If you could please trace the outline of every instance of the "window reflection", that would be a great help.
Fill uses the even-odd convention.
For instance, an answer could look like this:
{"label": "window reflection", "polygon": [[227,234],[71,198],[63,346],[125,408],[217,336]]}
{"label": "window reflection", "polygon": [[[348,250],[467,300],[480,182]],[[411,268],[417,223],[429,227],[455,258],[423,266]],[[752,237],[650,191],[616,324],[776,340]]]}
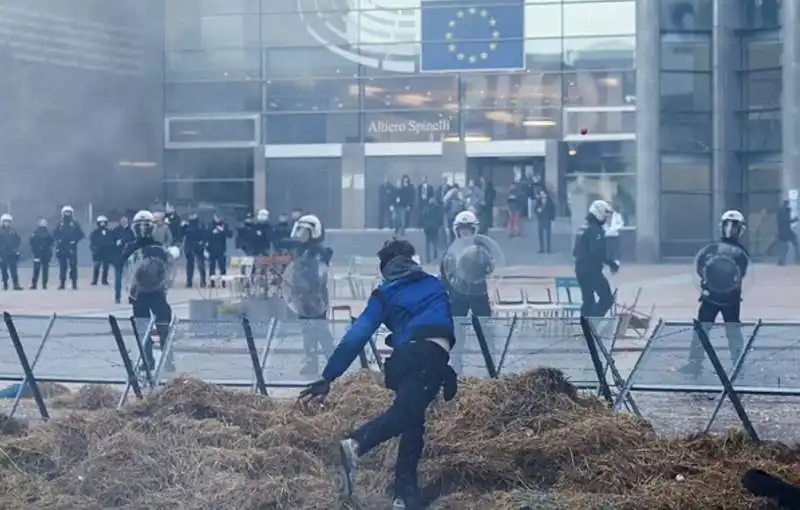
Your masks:
{"label": "window reflection", "polygon": [[711,65],[711,46],[710,35],[702,34],[691,34],[687,35],[679,34],[667,34],[662,37],[661,48],[661,69],[665,70],[686,71],[710,71]]}
{"label": "window reflection", "polygon": [[695,158],[675,157],[662,158],[660,175],[661,177],[661,188],[662,192],[711,192],[711,163],[708,157]]}
{"label": "window reflection", "polygon": [[707,152],[711,151],[712,141],[711,113],[671,113],[661,115],[660,138],[662,152]]}
{"label": "window reflection", "polygon": [[748,41],[746,45],[745,56],[745,65],[747,69],[755,69],[776,68],[781,67],[783,54],[783,44],[781,40],[766,40],[768,41],[758,40]]}
{"label": "window reflection", "polygon": [[565,105],[576,106],[624,106],[635,105],[636,101],[635,80],[635,72],[615,71],[582,71],[580,72],[564,74],[564,99]]}
{"label": "window reflection", "polygon": [[592,135],[615,134],[628,134],[636,132],[636,112],[632,106],[630,110],[609,110],[605,106],[597,108],[577,111],[565,109],[564,114],[564,136],[588,134]]}
{"label": "window reflection", "polygon": [[781,110],[767,110],[765,111],[751,112],[743,114],[744,120],[744,130],[745,150],[754,152],[777,151],[782,151],[782,131]]}
{"label": "window reflection", "polygon": [[623,175],[597,175],[575,175],[567,177],[567,198],[577,193],[585,193],[589,202],[596,200],[603,200],[607,201],[621,214],[626,225],[635,227],[636,221],[636,179],[635,174]]}
{"label": "window reflection", "polygon": [[782,103],[783,84],[782,79],[782,73],[780,69],[775,69],[771,70],[767,70],[748,72],[744,74],[745,100],[747,109],[770,108],[780,107]]}
{"label": "window reflection", "polygon": [[422,75],[401,75],[393,74],[389,76],[371,76],[362,79],[365,110],[399,110],[416,109],[456,111],[458,107],[458,78],[451,75],[438,75],[434,76]]}
{"label": "window reflection", "polygon": [[171,118],[168,121],[168,140],[172,143],[198,143],[221,142],[245,142],[258,143],[256,129],[256,119],[209,118],[175,119]]}
{"label": "window reflection", "polygon": [[523,113],[544,108],[558,108],[561,98],[561,82],[559,74],[530,72],[526,73],[493,75],[463,75],[462,80],[462,104],[464,108],[509,109]]}
{"label": "window reflection", "polygon": [[661,111],[685,112],[704,111],[710,111],[712,106],[711,99],[712,78],[710,73],[690,72],[672,72],[662,71],[660,80],[661,94]]}
{"label": "window reflection", "polygon": [[693,256],[708,242],[712,229],[712,204],[711,195],[707,193],[662,193],[660,199],[661,251],[664,256]]}
{"label": "window reflection", "polygon": [[743,19],[745,28],[758,29],[770,29],[779,27],[781,23],[782,0],[744,0],[744,10]]}
{"label": "window reflection", "polygon": [[315,46],[307,47],[265,48],[265,76],[272,78],[300,79],[318,77],[336,77],[347,78],[356,76],[359,72],[359,65],[342,58],[337,58],[332,52],[331,48]]}
{"label": "window reflection", "polygon": [[635,57],[635,37],[607,37],[605,38],[564,38],[563,43],[563,61],[566,68],[579,69],[633,69]]}
{"label": "window reflection", "polygon": [[635,1],[623,1],[621,2],[608,2],[577,4],[573,5],[567,3],[563,7],[563,33],[565,37],[578,36],[634,34],[636,29],[636,16]]}
{"label": "window reflection", "polygon": [[258,50],[240,48],[239,49],[171,52],[166,52],[166,79],[172,81],[210,80],[229,79],[257,79],[260,74],[260,55]]}
{"label": "window reflection", "polygon": [[266,115],[264,121],[264,131],[265,143],[284,144],[344,143],[358,141],[360,140],[359,123],[359,113],[303,113],[283,114],[277,113]]}
{"label": "window reflection", "polygon": [[459,135],[458,116],[454,112],[440,111],[388,111],[384,112],[373,112],[362,115],[364,142],[436,142],[446,140],[457,140]]}
{"label": "window reflection", "polygon": [[164,102],[166,112],[182,114],[194,113],[245,112],[261,112],[262,87],[260,83],[255,80],[250,82],[207,82],[185,83],[166,83],[164,91],[165,95]]}
{"label": "window reflection", "polygon": [[173,149],[165,151],[164,162],[167,179],[182,180],[244,179],[252,179],[254,170],[254,154],[252,149]]}
{"label": "window reflection", "polygon": [[165,24],[165,40],[167,49],[183,50],[188,49],[226,49],[250,47],[257,47],[259,43],[259,22],[257,16],[228,14],[217,16],[192,16],[185,18],[168,20]]}
{"label": "window reflection", "polygon": [[267,111],[293,112],[338,111],[357,110],[359,90],[357,80],[353,79],[310,79],[280,80],[267,80],[266,87]]}
{"label": "window reflection", "polygon": [[526,69],[530,71],[560,71],[562,67],[562,59],[563,39],[559,38],[557,39],[530,39],[525,41]]}
{"label": "window reflection", "polygon": [[712,27],[713,17],[713,0],[666,0],[661,2],[661,28],[668,31],[684,32],[701,31],[710,31]]}
{"label": "window reflection", "polygon": [[565,169],[567,174],[584,174],[635,173],[636,145],[635,141],[604,141],[598,142],[565,143]]}
{"label": "window reflection", "polygon": [[[226,14],[259,13],[259,0],[169,0],[164,2],[165,8],[166,18],[178,18],[196,16],[208,16]],[[274,3],[279,3],[279,0],[274,0]]]}
{"label": "window reflection", "polygon": [[525,8],[525,36],[531,38],[560,38],[562,35],[562,5],[558,3],[550,3],[543,5],[530,5],[529,0]]}
{"label": "window reflection", "polygon": [[469,140],[506,140],[554,138],[560,138],[560,124],[557,109],[546,109],[545,108],[527,111],[489,110],[469,109],[462,112],[464,127],[464,137]]}

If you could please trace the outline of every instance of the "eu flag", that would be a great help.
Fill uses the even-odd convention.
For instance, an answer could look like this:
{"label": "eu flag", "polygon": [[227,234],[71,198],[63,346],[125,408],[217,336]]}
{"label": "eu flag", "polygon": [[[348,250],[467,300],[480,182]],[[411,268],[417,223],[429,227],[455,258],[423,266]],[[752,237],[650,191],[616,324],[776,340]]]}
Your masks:
{"label": "eu flag", "polygon": [[524,0],[421,0],[421,57],[420,68],[422,72],[453,72],[521,69],[525,68],[524,43]]}

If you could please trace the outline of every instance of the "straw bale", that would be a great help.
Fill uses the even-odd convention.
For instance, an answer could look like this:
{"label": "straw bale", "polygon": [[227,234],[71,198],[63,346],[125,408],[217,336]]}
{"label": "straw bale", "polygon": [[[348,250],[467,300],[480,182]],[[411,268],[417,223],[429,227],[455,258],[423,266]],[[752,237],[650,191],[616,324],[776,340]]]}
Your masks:
{"label": "straw bale", "polygon": [[25,434],[28,428],[26,423],[4,413],[0,413],[0,435],[11,436],[20,436]]}
{"label": "straw bale", "polygon": [[[142,401],[114,410],[109,391],[84,389],[69,396],[73,412],[39,426],[0,437],[0,509],[130,509],[153,508],[183,510],[215,508],[325,510],[387,508],[397,446],[394,440],[363,459],[358,475],[358,494],[348,502],[340,497],[334,472],[335,443],[360,423],[385,409],[393,395],[382,387],[379,375],[363,371],[335,385],[324,405],[307,408],[245,392],[228,390],[181,376]],[[767,509],[768,503],[748,496],[740,487],[741,474],[749,468],[761,468],[796,482],[800,477],[800,449],[776,443],[753,446],[739,430],[720,437],[697,435],[677,440],[660,437],[647,422],[611,411],[599,399],[582,397],[560,371],[545,369],[495,380],[462,379],[458,397],[449,404],[438,400],[432,407],[420,477],[433,509],[650,510]]]}
{"label": "straw bale", "polygon": [[87,410],[94,411],[102,409],[108,409],[116,407],[121,397],[121,392],[112,387],[101,385],[84,385],[75,393],[68,392],[55,397],[50,403],[53,408],[79,410]]}

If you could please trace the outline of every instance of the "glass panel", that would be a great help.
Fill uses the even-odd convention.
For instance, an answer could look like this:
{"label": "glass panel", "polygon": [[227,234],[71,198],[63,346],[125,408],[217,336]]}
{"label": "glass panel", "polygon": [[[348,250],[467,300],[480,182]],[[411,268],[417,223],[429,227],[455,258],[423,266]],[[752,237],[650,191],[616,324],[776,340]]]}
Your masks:
{"label": "glass panel", "polygon": [[361,140],[359,125],[359,115],[355,113],[308,113],[286,114],[275,113],[265,116],[264,129],[265,143],[280,144],[300,144],[357,142]]}
{"label": "glass panel", "polygon": [[741,115],[744,117],[744,150],[756,152],[771,151],[782,151],[782,122],[780,110],[765,110],[767,111],[753,112]]}
{"label": "glass panel", "polygon": [[593,142],[569,143],[565,165],[567,174],[636,173],[636,141],[599,141]]}
{"label": "glass panel", "polygon": [[[752,163],[748,165],[747,178],[748,192],[772,192],[779,191],[782,186],[782,172],[783,166],[781,162],[766,162],[762,163]],[[773,206],[777,204],[777,199]]]}
{"label": "glass panel", "polygon": [[168,139],[171,143],[193,143],[216,142],[258,142],[256,132],[256,119],[182,119],[178,120],[170,119],[168,123],[169,132]]}
{"label": "glass panel", "polygon": [[571,196],[575,187],[580,185],[588,196],[589,202],[600,199],[610,202],[617,211],[622,215],[626,225],[632,226],[636,224],[636,176],[632,174],[622,175],[600,175],[582,174],[567,177],[567,196]]}
{"label": "glass panel", "polygon": [[744,9],[742,23],[745,28],[758,29],[773,29],[781,26],[781,12],[783,0],[744,0]]}
{"label": "glass panel", "polygon": [[584,129],[589,134],[624,134],[636,132],[636,111],[570,111],[565,109],[565,118],[564,135],[575,135],[582,134]]}
{"label": "glass panel", "polygon": [[546,138],[551,139],[561,138],[560,121],[560,111],[555,108],[533,108],[522,111],[496,109],[488,110],[469,109],[462,112],[464,127],[464,136],[472,140],[509,140]]}
{"label": "glass panel", "polygon": [[636,30],[636,15],[635,2],[630,1],[610,2],[578,4],[573,5],[567,4],[563,6],[563,29],[565,37],[578,36],[634,34]]}
{"label": "glass panel", "polygon": [[662,36],[661,49],[661,69],[672,71],[690,71],[707,72],[711,70],[711,39],[709,34],[668,34]]}
{"label": "glass panel", "polygon": [[285,48],[266,48],[265,53],[265,75],[269,78],[288,78],[298,80],[316,77],[331,77],[350,78],[359,74],[359,64],[334,56],[329,48],[321,47],[287,47]]}
{"label": "glass panel", "polygon": [[710,111],[712,107],[711,102],[711,95],[712,81],[710,73],[683,72],[676,72],[662,71],[660,80],[661,86],[661,110],[667,112],[687,112]]}
{"label": "glass panel", "polygon": [[260,74],[260,54],[258,49],[228,49],[226,50],[191,51],[171,51],[166,53],[166,81],[214,80],[257,79]]}
{"label": "glass panel", "polygon": [[259,46],[259,17],[255,15],[237,15],[230,14],[219,16],[191,16],[186,18],[166,20],[165,25],[165,40],[166,48],[170,50],[183,50],[190,49],[203,50],[254,47]]}
{"label": "glass panel", "polygon": [[338,12],[332,11],[324,12],[316,11],[300,14],[296,12],[288,12],[280,14],[268,14],[261,17],[261,32],[262,44],[267,47],[307,47],[316,46],[323,47],[331,45],[347,47],[358,42],[359,38],[358,18],[357,13],[350,13],[343,10]]}
{"label": "glass panel", "polygon": [[257,82],[199,82],[195,83],[165,83],[165,112],[179,114],[190,113],[245,112],[261,112],[262,86]]}
{"label": "glass panel", "polygon": [[365,110],[396,110],[419,109],[445,111],[455,111],[458,107],[458,82],[457,77],[450,75],[401,75],[393,74],[389,76],[379,76],[362,79]]}
{"label": "glass panel", "polygon": [[704,158],[698,159],[662,157],[660,171],[662,192],[711,192],[711,165],[710,158]]}
{"label": "glass panel", "polygon": [[302,80],[290,79],[275,79],[266,81],[266,90],[267,110],[275,112],[316,112],[358,110],[358,87],[356,79],[306,79]]}
{"label": "glass panel", "polygon": [[661,114],[660,125],[660,143],[662,152],[710,152],[712,145],[711,113],[699,113],[695,114],[689,113]]}
{"label": "glass panel", "polygon": [[780,69],[774,69],[772,70],[755,71],[743,73],[744,81],[743,85],[744,89],[745,108],[750,109],[771,108],[780,107],[782,104],[782,96],[783,90],[782,73]]}
{"label": "glass panel", "polygon": [[712,204],[711,195],[707,193],[662,193],[660,201],[661,217],[661,242],[668,241],[672,242],[699,241],[701,245],[689,254],[694,255],[701,246],[708,242],[712,234]]}
{"label": "glass panel", "polygon": [[268,159],[266,163],[268,176],[267,202],[275,215],[298,208],[310,213],[319,215],[324,224],[330,228],[341,226],[342,162],[340,158],[289,158],[287,159]]}
{"label": "glass panel", "polygon": [[566,68],[570,69],[597,69],[601,70],[622,69],[633,69],[635,58],[635,37],[605,37],[603,38],[564,38],[563,43],[563,61]]}
{"label": "glass panel", "polygon": [[490,108],[518,110],[522,111],[547,107],[557,107],[561,98],[561,88],[560,75],[551,73],[521,73],[517,74],[487,75],[475,75],[471,74],[462,76],[462,105],[466,108]]}
{"label": "glass panel", "polygon": [[544,5],[525,5],[525,36],[528,38],[557,38],[562,37],[563,33],[562,26],[562,6],[557,3],[551,3]]}
{"label": "glass panel", "polygon": [[[166,15],[167,18],[182,18],[196,16],[210,16],[224,14],[259,13],[259,0],[169,0],[164,2]],[[275,0],[275,3],[279,3],[279,0]]]}
{"label": "glass panel", "polygon": [[783,56],[783,41],[776,39],[769,40],[750,40],[746,42],[745,57],[745,68],[749,70],[755,69],[774,68],[781,67]]}
{"label": "glass panel", "polygon": [[202,180],[217,179],[253,179],[254,165],[254,151],[250,149],[171,149],[165,151],[164,160],[166,179],[198,179]]}
{"label": "glass panel", "polygon": [[530,39],[525,41],[526,70],[530,71],[560,71],[562,67],[562,61],[563,39]]}
{"label": "glass panel", "polygon": [[564,101],[571,106],[626,106],[635,104],[635,71],[601,71],[585,71],[564,74]]}
{"label": "glass panel", "polygon": [[363,115],[365,142],[434,142],[449,139],[458,139],[459,133],[457,113],[437,111],[376,111]]}
{"label": "glass panel", "polygon": [[713,6],[714,0],[674,0],[672,1],[661,1],[661,28],[668,31],[680,31],[687,32],[696,31],[711,31],[713,22]]}
{"label": "glass panel", "polygon": [[166,181],[167,200],[178,208],[189,207],[195,212],[199,208],[206,208],[210,207],[219,210],[223,217],[232,219],[242,217],[248,211],[253,211],[254,181]]}

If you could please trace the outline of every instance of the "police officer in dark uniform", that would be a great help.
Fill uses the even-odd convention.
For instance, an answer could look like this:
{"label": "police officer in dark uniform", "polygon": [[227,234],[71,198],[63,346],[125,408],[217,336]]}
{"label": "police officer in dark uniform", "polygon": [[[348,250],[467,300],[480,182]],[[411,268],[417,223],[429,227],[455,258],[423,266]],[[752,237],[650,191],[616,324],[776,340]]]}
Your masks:
{"label": "police officer in dark uniform", "polygon": [[[455,238],[452,246],[446,251],[440,264],[441,278],[451,297],[452,310],[454,317],[466,317],[471,310],[473,315],[480,317],[491,317],[492,313],[488,291],[488,285],[486,279],[493,270],[493,264],[489,251],[481,246],[478,241],[479,221],[476,215],[470,211],[463,211],[455,216],[453,223],[453,234]],[[461,254],[461,245],[465,250]]]}
{"label": "police officer in dark uniform", "polygon": [[[214,276],[218,269],[220,275],[227,275],[227,260],[226,256],[228,239],[233,238],[233,233],[219,215],[214,214],[208,235],[208,244],[207,248],[208,254],[209,274]],[[213,280],[211,285],[214,286]]]}
{"label": "police officer in dark uniform", "polygon": [[33,258],[33,272],[31,285],[30,289],[36,289],[41,276],[41,283],[42,289],[47,289],[49,277],[49,269],[53,254],[54,239],[47,227],[47,220],[42,218],[29,239],[29,244]]}
{"label": "police officer in dark uniform", "polygon": [[193,285],[193,279],[196,267],[200,277],[200,288],[206,288],[206,251],[208,240],[208,231],[200,220],[197,213],[189,214],[188,221],[183,222],[183,227],[181,231],[181,238],[183,239],[186,262],[186,287],[190,289]]}
{"label": "police officer in dark uniform", "polygon": [[103,285],[109,285],[108,278],[109,267],[113,260],[114,248],[114,238],[108,226],[108,218],[103,215],[97,217],[96,224],[96,228],[90,233],[90,248],[93,260],[93,269],[91,285],[96,286],[100,278]]}
{"label": "police officer in dark uniform", "polygon": [[291,233],[292,225],[289,220],[289,216],[285,213],[281,213],[278,218],[278,220],[275,224],[272,230],[273,244],[275,251],[283,251],[281,248],[290,237]]}
{"label": "police officer in dark uniform", "polygon": [[614,298],[608,281],[603,272],[604,265],[608,266],[614,274],[621,268],[619,261],[609,260],[605,240],[605,235],[603,226],[613,213],[613,209],[606,201],[596,200],[590,206],[586,219],[585,225],[577,236],[573,252],[575,259],[575,272],[582,295],[581,317],[604,317],[613,306]]}
{"label": "police officer in dark uniform", "polygon": [[235,244],[236,248],[242,250],[246,256],[252,256],[252,251],[251,246],[252,242],[253,226],[254,219],[252,213],[248,212],[241,225],[236,229]]}
{"label": "police officer in dark uniform", "polygon": [[[741,243],[746,227],[743,214],[736,210],[728,210],[721,215],[720,226],[721,236],[719,241],[711,243],[703,248],[696,257],[695,270],[700,280],[701,292],[697,321],[708,327],[715,322],[717,316],[721,314],[726,326],[726,332],[732,364],[736,362],[741,354],[744,346],[744,341],[740,325],[740,317],[742,294],[742,283],[749,267],[749,253]],[[702,370],[705,353],[701,343],[695,334],[691,343],[688,363],[678,370],[683,373],[694,376],[699,376]]]}
{"label": "police officer in dark uniform", "polygon": [[273,232],[271,224],[269,222],[269,211],[265,209],[260,209],[256,214],[255,222],[253,224],[252,249],[254,256],[266,256],[270,254],[273,244]]}
{"label": "police officer in dark uniform", "polygon": [[62,208],[61,213],[62,217],[60,222],[56,227],[53,233],[56,249],[56,253],[59,263],[59,290],[64,290],[68,272],[71,281],[73,290],[77,289],[78,272],[77,267],[78,263],[77,258],[77,244],[86,237],[85,236],[80,226],[73,216],[74,212],[73,208],[68,205]]}
{"label": "police officer in dark uniform", "polygon": [[122,216],[117,225],[112,231],[112,238],[114,242],[113,252],[112,256],[114,268],[114,289],[115,303],[120,305],[121,299],[125,261],[122,256],[124,248],[135,240],[135,235],[129,224],[127,217]]}
{"label": "police officer in dark uniform", "polygon": [[[134,318],[149,321],[151,313],[155,320],[156,329],[162,342],[168,340],[172,311],[166,297],[167,289],[171,281],[170,267],[179,255],[179,249],[173,246],[169,247],[163,246],[153,238],[154,218],[152,212],[143,209],[134,215],[132,228],[135,238],[133,242],[128,243],[123,250],[122,257],[129,272],[129,300],[131,304]],[[143,360],[151,369],[155,367],[152,341],[147,343]]]}
{"label": "police officer in dark uniform", "polygon": [[3,290],[9,290],[9,277],[14,290],[23,290],[19,283],[18,268],[19,252],[21,241],[20,237],[12,225],[13,219],[10,214],[6,213],[0,216],[0,272],[2,276]]}
{"label": "police officer in dark uniform", "polygon": [[182,236],[182,224],[180,216],[176,212],[172,205],[167,204],[165,207],[164,221],[167,225],[170,231],[173,245],[179,246],[182,241],[181,234]]}
{"label": "police officer in dark uniform", "polygon": [[404,239],[388,242],[378,253],[383,282],[371,295],[364,310],[338,345],[323,371],[321,379],[311,384],[301,392],[300,399],[309,400],[327,395],[331,383],[346,371],[382,323],[392,332],[388,342],[394,350],[386,361],[384,374],[386,387],[395,392],[395,400],[388,410],[362,426],[340,442],[339,449],[344,493],[351,495],[354,489],[355,473],[359,458],[394,437],[400,436],[394,479],[394,509],[421,510],[423,506],[417,472],[424,444],[426,409],[443,388],[444,400],[451,400],[457,392],[456,374],[449,364],[450,353],[456,342],[450,298],[440,279],[425,272],[415,261],[415,248]]}

